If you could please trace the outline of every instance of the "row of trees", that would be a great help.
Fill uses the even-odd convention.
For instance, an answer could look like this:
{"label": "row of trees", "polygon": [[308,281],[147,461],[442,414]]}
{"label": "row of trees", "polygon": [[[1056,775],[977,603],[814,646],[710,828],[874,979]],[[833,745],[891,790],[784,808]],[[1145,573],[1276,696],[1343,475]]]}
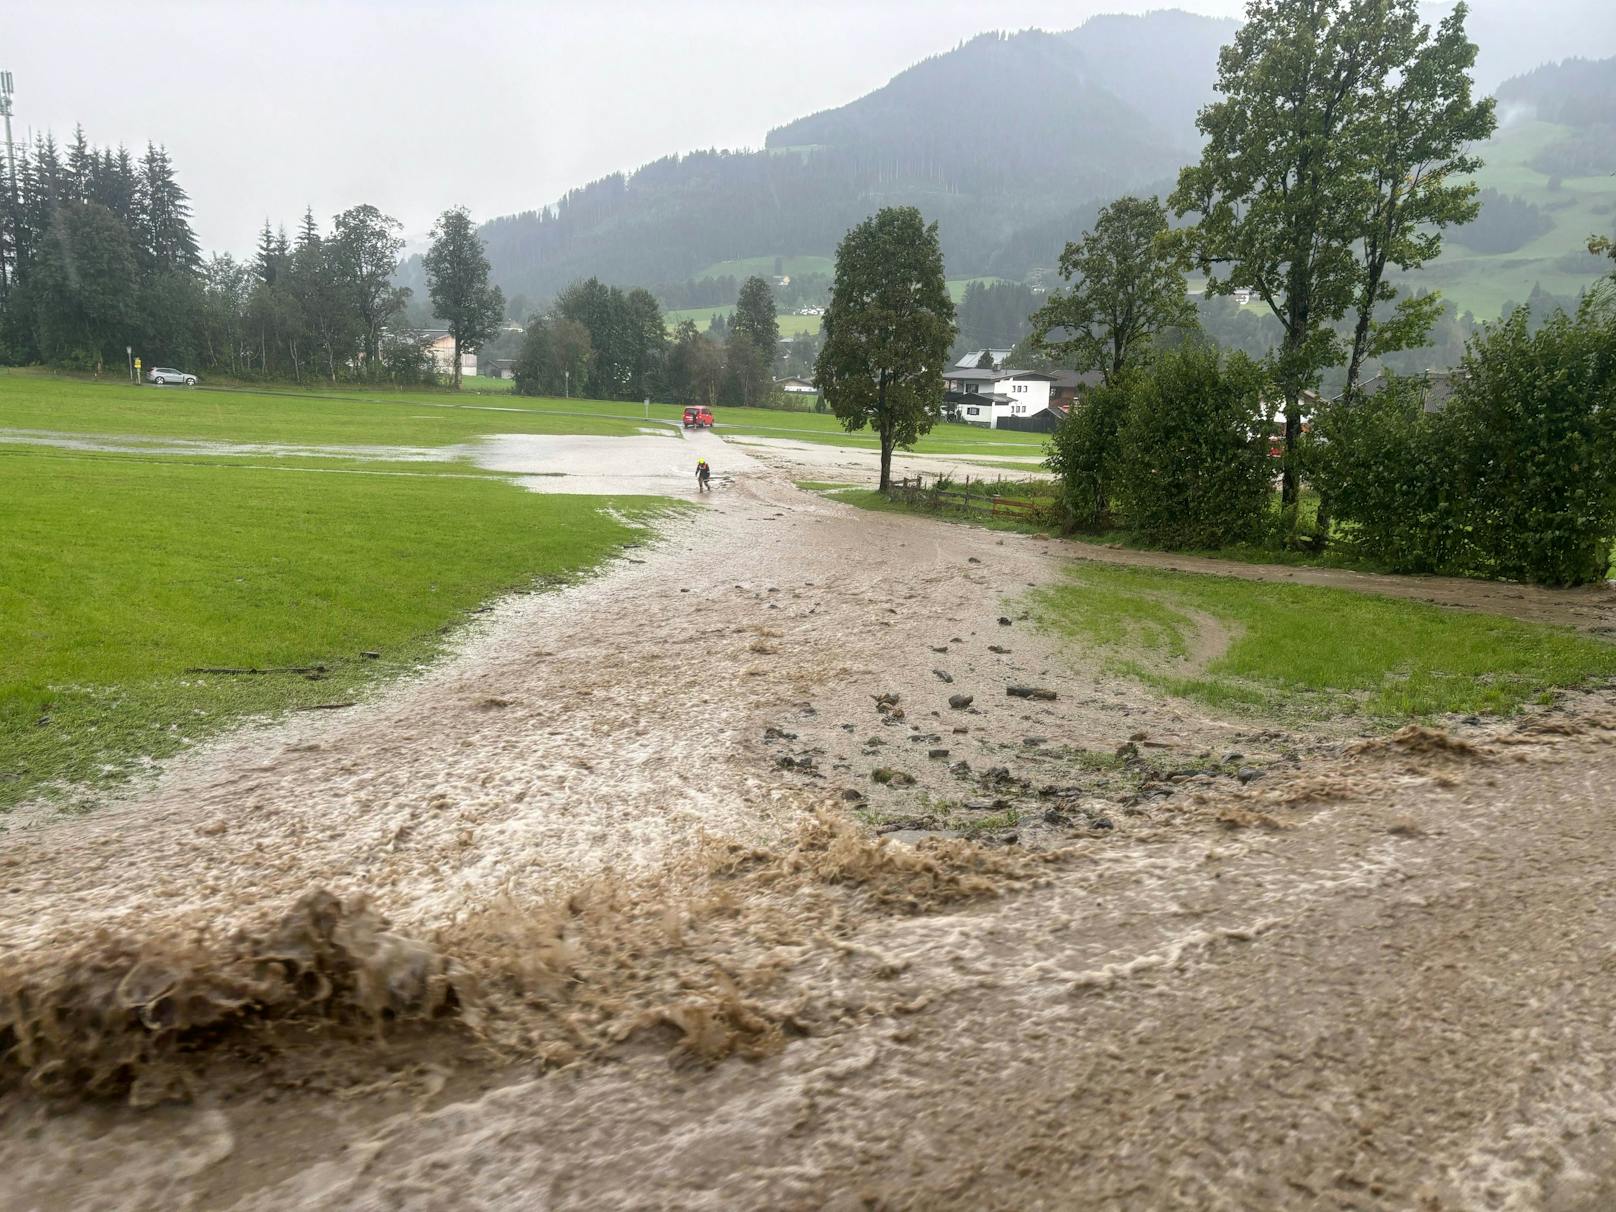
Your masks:
{"label": "row of trees", "polygon": [[[164,148],[150,144],[137,162],[126,149],[96,148],[79,128],[65,155],[47,133],[18,155],[15,179],[0,190],[0,360],[97,371],[123,364],[129,346],[150,364],[170,363],[238,377],[421,380],[432,373],[420,342],[398,322],[410,292],[393,284],[403,245],[398,221],[366,204],[336,214],[326,235],[307,211],[294,238],[265,224],[253,259],[243,262],[226,253],[204,259],[192,226],[190,204]],[[425,264],[432,305],[456,342],[452,380],[459,387],[461,352],[474,350],[498,328],[504,301],[488,281],[489,265],[466,211],[449,210],[439,220]]]}
{"label": "row of trees", "polygon": [[574,395],[596,399],[633,400],[652,398],[682,402],[755,406],[768,402],[774,391],[772,372],[780,342],[774,296],[768,281],[754,275],[741,285],[734,310],[720,336],[700,332],[692,320],[681,321],[670,338],[659,303],[649,291],[637,288],[626,291],[591,278],[564,289],[549,312],[530,319],[515,369],[518,392],[531,395]]}
{"label": "row of trees", "polygon": [[0,195],[0,356],[11,363],[44,361],[96,369],[110,360],[121,366],[127,343],[160,341],[195,314],[196,300],[189,288],[200,268],[200,249],[191,227],[189,203],[164,149],[150,144],[137,162],[125,147],[115,150],[91,147],[80,128],[65,155],[47,133],[19,151],[15,175]]}

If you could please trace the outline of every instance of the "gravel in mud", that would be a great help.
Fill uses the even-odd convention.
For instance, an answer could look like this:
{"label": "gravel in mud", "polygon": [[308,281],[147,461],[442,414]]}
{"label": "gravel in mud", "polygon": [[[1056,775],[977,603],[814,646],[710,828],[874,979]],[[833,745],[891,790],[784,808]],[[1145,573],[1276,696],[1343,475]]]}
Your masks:
{"label": "gravel in mud", "polygon": [[[1036,1207],[1599,1207],[1616,1198],[1609,912],[1614,717],[1596,695],[1531,720],[1361,740],[1338,728],[1298,734],[1223,721],[1082,667],[1019,616],[1018,596],[1061,573],[1060,544],[848,508],[801,492],[744,453],[701,434],[676,447],[706,453],[722,480],[707,507],[586,586],[502,603],[441,667],[363,707],[245,733],[172,767],[149,792],[81,819],[20,816],[0,843],[0,958],[10,980],[106,940],[216,940],[281,917],[314,888],[386,916],[386,939],[427,940],[468,973],[466,1031],[398,1024],[381,1033],[321,1034],[295,1017],[192,1071],[189,1102],[139,1112],[110,1103],[56,1105],[17,1089],[0,1097],[0,1206],[21,1208]],[[1011,698],[1007,686],[1055,689],[1054,701]]]}

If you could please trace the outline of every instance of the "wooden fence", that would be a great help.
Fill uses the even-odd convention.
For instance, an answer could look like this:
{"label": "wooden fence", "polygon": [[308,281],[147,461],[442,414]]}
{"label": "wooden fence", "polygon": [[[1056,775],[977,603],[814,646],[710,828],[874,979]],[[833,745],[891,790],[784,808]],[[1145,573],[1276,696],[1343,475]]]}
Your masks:
{"label": "wooden fence", "polygon": [[988,491],[979,484],[977,491],[972,492],[970,477],[966,478],[961,488],[944,488],[940,480],[935,480],[930,488],[926,488],[923,476],[918,475],[894,481],[889,490],[889,497],[914,505],[922,505],[935,509],[949,507],[967,510],[981,509],[992,515],[1031,519],[1044,508],[1044,504],[1035,500],[1007,497]]}

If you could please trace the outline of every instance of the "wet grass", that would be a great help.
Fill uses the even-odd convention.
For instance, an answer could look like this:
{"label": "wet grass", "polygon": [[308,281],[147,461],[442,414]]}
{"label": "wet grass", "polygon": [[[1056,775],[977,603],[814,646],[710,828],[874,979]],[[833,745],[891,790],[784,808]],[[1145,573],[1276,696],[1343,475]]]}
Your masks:
{"label": "wet grass", "polygon": [[[533,494],[459,464],[351,464],[317,467],[318,460],[278,460],[270,467],[232,461],[50,452],[0,451],[0,810],[38,794],[77,788],[63,804],[94,804],[97,787],[124,780],[158,760],[247,717],[353,700],[390,675],[414,669],[433,657],[456,622],[497,594],[557,584],[578,577],[644,533],[642,525],[670,506],[657,500]],[[292,672],[252,676],[186,673],[194,667],[280,668],[326,666],[317,681]]]}
{"label": "wet grass", "polygon": [[[1450,714],[1509,712],[1550,692],[1616,676],[1616,645],[1563,629],[1344,590],[1248,581],[1225,577],[1088,564],[1077,567],[1066,583],[1030,595],[1041,624],[1106,657],[1111,668],[1173,694],[1222,710],[1287,718],[1324,718],[1348,712],[1390,721]],[[1224,633],[1222,645],[1206,634],[1207,622]]]}
{"label": "wet grass", "polygon": [[625,418],[523,408],[519,397],[468,399],[444,393],[310,392],[238,389],[135,387],[26,374],[0,373],[0,429],[48,430],[83,435],[119,435],[251,443],[445,446],[492,434],[571,434],[616,436],[637,434],[643,425]]}
{"label": "wet grass", "polygon": [[[912,504],[901,499],[893,499],[876,489],[829,486],[817,489],[833,499],[875,512],[910,514],[994,530],[1028,534],[1051,534],[1051,523],[1026,518],[1016,514],[992,514],[983,509],[946,506],[936,509],[920,504]],[[1002,495],[1020,495],[1023,486],[1008,481],[1003,487]]]}

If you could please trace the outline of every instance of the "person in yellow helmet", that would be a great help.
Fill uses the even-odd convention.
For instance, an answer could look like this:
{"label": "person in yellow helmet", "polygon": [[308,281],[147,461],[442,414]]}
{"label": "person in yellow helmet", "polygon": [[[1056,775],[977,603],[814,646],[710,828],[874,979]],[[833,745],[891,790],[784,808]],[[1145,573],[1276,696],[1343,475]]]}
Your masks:
{"label": "person in yellow helmet", "polygon": [[698,486],[698,491],[710,491],[710,468],[705,458],[697,460],[696,475]]}

